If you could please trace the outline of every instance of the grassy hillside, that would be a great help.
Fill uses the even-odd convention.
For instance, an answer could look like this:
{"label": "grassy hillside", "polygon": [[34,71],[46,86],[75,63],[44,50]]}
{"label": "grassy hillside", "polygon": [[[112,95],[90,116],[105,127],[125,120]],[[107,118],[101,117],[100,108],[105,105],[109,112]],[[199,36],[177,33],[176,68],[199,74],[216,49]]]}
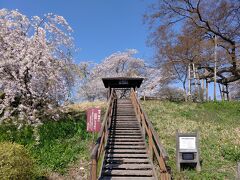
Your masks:
{"label": "grassy hillside", "polygon": [[[147,113],[155,128],[159,134],[160,138],[168,153],[169,157],[168,165],[170,165],[173,171],[174,179],[234,179],[236,172],[236,165],[237,161],[240,161],[240,102],[210,102],[201,104],[191,103],[179,103],[155,101],[146,101],[142,102],[145,112]],[[175,145],[176,147],[175,137],[176,129],[178,129],[182,132],[190,132],[196,129],[200,130],[200,146],[202,165],[202,170],[199,174],[192,170],[186,170],[177,174],[175,162]]]}
{"label": "grassy hillside", "polygon": [[[174,179],[234,179],[236,172],[236,162],[240,160],[240,103],[234,102],[215,102],[199,104],[191,103],[179,103],[155,101],[146,101],[142,102],[144,109],[148,115],[159,135],[161,140],[165,147],[169,155],[168,165],[172,168]],[[107,103],[99,102],[94,103],[83,103],[70,106],[70,111],[65,118],[57,122],[49,122],[44,124],[40,129],[40,144],[36,145],[33,136],[33,131],[31,127],[24,127],[19,130],[13,125],[0,125],[0,141],[10,141],[25,145],[35,159],[39,169],[40,175],[49,176],[53,179],[75,179],[79,178],[86,179],[89,168],[89,159],[93,138],[92,134],[86,132],[86,125],[85,110],[89,107],[96,106],[100,107],[104,110]],[[202,170],[199,174],[192,170],[186,170],[177,174],[175,163],[175,134],[176,128],[183,132],[189,132],[196,129],[200,130],[200,144],[202,164]]]}
{"label": "grassy hillside", "polygon": [[65,114],[65,117],[58,121],[49,121],[44,123],[39,129],[40,139],[40,143],[36,145],[33,135],[33,127],[25,126],[18,130],[15,125],[9,124],[4,124],[0,125],[0,142],[9,141],[18,143],[24,145],[29,151],[32,156],[36,161],[39,173],[39,176],[49,176],[53,179],[76,179],[80,177],[83,179],[87,179],[87,175],[89,168],[90,152],[92,147],[92,143],[96,141],[95,140],[92,133],[86,132],[86,117],[85,110],[89,107],[100,107],[103,109],[102,113],[104,113],[105,103],[96,102],[94,103],[82,103],[79,105],[73,105],[69,106],[69,112]]}

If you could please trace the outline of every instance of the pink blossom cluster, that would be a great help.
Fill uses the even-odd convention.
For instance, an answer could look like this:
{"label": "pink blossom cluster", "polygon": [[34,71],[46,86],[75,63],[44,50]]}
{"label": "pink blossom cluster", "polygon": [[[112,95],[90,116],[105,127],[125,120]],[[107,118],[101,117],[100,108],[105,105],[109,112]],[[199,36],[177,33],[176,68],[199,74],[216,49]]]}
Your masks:
{"label": "pink blossom cluster", "polygon": [[85,77],[82,81],[80,87],[80,95],[86,99],[92,101],[96,99],[105,99],[107,94],[105,93],[107,92],[103,85],[102,79],[100,78],[107,77],[144,77],[145,79],[140,90],[139,88],[139,93],[143,94],[144,93],[152,94],[156,93],[159,89],[159,83],[162,78],[161,69],[158,69],[150,67],[145,63],[143,59],[133,57],[137,54],[137,50],[133,49],[129,49],[122,52],[117,52],[107,57],[100,63],[95,65],[91,68],[87,68],[87,66],[90,66],[90,63],[83,63],[82,66],[85,70]]}
{"label": "pink blossom cluster", "polygon": [[41,123],[43,117],[50,114],[52,109],[60,104],[68,97],[70,88],[73,84],[72,74],[70,70],[72,64],[71,55],[71,51],[73,48],[73,39],[71,35],[72,30],[64,18],[50,13],[45,15],[42,17],[34,16],[30,19],[26,16],[22,14],[17,10],[0,9],[0,86],[2,94],[0,101],[0,121],[12,120],[19,124],[26,123],[36,125]]}

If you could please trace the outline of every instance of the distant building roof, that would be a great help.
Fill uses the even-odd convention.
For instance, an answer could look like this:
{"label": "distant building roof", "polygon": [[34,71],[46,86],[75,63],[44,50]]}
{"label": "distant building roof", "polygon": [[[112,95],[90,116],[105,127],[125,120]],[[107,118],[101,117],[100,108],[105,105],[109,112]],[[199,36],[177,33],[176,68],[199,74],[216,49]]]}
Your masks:
{"label": "distant building roof", "polygon": [[132,77],[111,77],[109,78],[102,78],[102,80],[104,84],[105,88],[110,88],[108,87],[113,88],[137,88],[135,87],[139,88],[144,78]]}

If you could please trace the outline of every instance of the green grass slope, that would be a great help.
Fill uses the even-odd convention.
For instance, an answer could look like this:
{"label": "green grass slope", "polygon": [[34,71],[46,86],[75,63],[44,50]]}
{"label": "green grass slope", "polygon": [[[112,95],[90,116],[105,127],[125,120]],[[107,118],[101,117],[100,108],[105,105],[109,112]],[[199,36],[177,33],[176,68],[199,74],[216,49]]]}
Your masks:
{"label": "green grass slope", "polygon": [[[144,110],[148,115],[159,135],[162,142],[168,153],[169,157],[168,165],[172,168],[174,179],[235,179],[237,161],[240,161],[240,102],[209,102],[200,104],[192,103],[180,103],[156,101],[146,101],[142,102]],[[199,174],[193,170],[185,170],[179,173],[177,172],[175,162],[176,144],[175,137],[176,129],[178,129],[182,132],[190,132],[196,129],[200,130],[200,146],[202,165],[202,170]]]}
{"label": "green grass slope", "polygon": [[[24,126],[19,129],[15,125],[11,124],[0,124],[0,142],[14,142],[25,146],[29,151],[31,155],[36,161],[40,177],[41,176],[51,176],[52,173],[63,174],[69,176],[70,171],[77,165],[76,169],[79,169],[79,162],[85,169],[87,172],[89,168],[90,154],[93,144],[96,140],[97,132],[93,137],[93,133],[87,132],[86,129],[86,115],[85,110],[90,107],[99,107],[103,110],[102,113],[102,119],[105,109],[105,103],[99,102],[93,103],[83,103],[69,106],[69,111],[61,120],[57,121],[47,121],[40,126],[39,131],[40,136],[40,140],[39,144],[35,144],[33,128],[29,126]],[[86,171],[84,176],[87,176]],[[77,172],[78,175],[82,173]],[[67,176],[65,179],[69,179]],[[73,179],[76,177],[72,177]],[[83,178],[86,179],[87,177]]]}

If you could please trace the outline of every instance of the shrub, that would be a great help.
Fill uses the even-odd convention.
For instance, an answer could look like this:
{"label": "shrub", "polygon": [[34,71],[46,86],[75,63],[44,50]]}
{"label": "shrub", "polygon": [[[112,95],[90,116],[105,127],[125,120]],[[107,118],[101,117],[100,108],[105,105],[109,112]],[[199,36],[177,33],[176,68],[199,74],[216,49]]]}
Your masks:
{"label": "shrub", "polygon": [[18,126],[11,123],[5,124],[7,123],[2,123],[0,126],[0,142],[8,141],[17,143],[25,146],[34,143],[33,129],[32,127],[28,125],[24,125],[20,128],[18,128]]}
{"label": "shrub", "polygon": [[36,173],[33,159],[30,156],[28,152],[25,148],[24,146],[15,143],[7,142],[1,142],[0,145],[0,179],[20,179],[18,180],[25,179],[33,179],[35,178],[37,173]]}
{"label": "shrub", "polygon": [[161,88],[159,93],[158,94],[159,97],[164,100],[168,100],[174,102],[186,101],[185,100],[185,92],[183,90],[171,87],[164,87],[162,88]]}

